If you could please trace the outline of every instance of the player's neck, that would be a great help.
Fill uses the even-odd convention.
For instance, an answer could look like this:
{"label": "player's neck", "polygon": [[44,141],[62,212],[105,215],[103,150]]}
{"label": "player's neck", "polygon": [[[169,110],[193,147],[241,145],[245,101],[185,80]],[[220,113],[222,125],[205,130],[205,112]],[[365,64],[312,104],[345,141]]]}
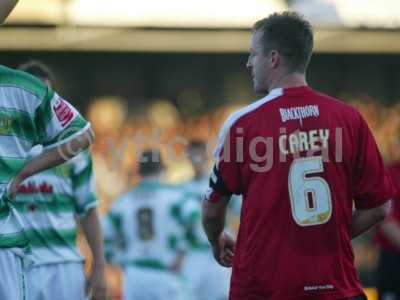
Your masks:
{"label": "player's neck", "polygon": [[269,91],[270,91],[276,88],[289,88],[302,86],[306,86],[307,84],[305,77],[305,74],[296,72],[296,73],[285,74],[275,77],[275,79],[270,85]]}

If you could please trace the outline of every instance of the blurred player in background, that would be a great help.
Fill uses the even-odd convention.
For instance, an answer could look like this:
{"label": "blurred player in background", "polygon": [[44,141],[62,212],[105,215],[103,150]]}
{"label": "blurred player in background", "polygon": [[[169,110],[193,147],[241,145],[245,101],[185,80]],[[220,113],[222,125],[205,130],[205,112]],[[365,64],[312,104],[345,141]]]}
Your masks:
{"label": "blurred player in background", "polygon": [[375,238],[380,248],[379,259],[377,273],[377,286],[380,300],[400,300],[400,161],[389,166],[388,169],[392,177],[392,180],[397,191],[396,197],[391,201],[391,205],[389,215],[383,223],[377,229]]}
{"label": "blurred player in background", "polygon": [[[186,195],[187,199],[194,199],[195,203],[192,202],[184,203],[181,216],[187,229],[188,253],[184,263],[183,273],[196,300],[220,300],[227,299],[229,291],[230,270],[220,266],[213,258],[211,247],[202,228],[200,215],[201,207],[201,200],[205,189],[207,188],[209,180],[207,164],[207,152],[206,145],[203,141],[197,140],[192,140],[187,147],[187,154],[194,170],[194,178],[181,186]],[[198,215],[194,214],[190,217],[192,212],[196,210],[193,206],[194,204],[198,210]]]}
{"label": "blurred player in background", "polygon": [[26,62],[19,65],[18,68],[20,70],[28,73],[42,80],[48,87],[53,89],[54,87],[54,76],[49,67],[40,61],[36,60],[30,60]]}
{"label": "blurred player in background", "polygon": [[189,299],[185,291],[182,278],[180,278],[180,272],[185,253],[184,246],[184,229],[178,219],[177,213],[182,202],[182,192],[176,188],[162,183],[161,178],[164,168],[159,151],[155,150],[150,150],[143,153],[139,166],[139,175],[143,178],[139,184],[121,196],[114,202],[108,214],[104,217],[103,224],[107,256],[112,263],[120,264],[123,268],[124,278],[123,297],[127,300],[176,300],[174,299],[185,300]]}
{"label": "blurred player in background", "polygon": [[[19,189],[21,182],[33,175],[68,160],[90,145],[93,139],[93,135],[88,122],[82,118],[78,111],[38,79],[24,72],[0,66],[0,206],[0,299],[25,299],[25,273],[24,258],[29,247],[29,239],[24,231],[24,227],[19,214],[13,206],[12,200]],[[32,147],[38,143],[46,146],[45,152],[31,159],[28,154]]]}
{"label": "blurred player in background", "polygon": [[[66,163],[31,177],[22,183],[16,198],[16,206],[21,215],[24,222],[27,234],[31,241],[34,263],[34,267],[27,272],[27,299],[37,300],[44,299],[85,299],[86,292],[91,295],[91,299],[105,299],[106,295],[105,262],[101,230],[97,208],[97,198],[95,192],[95,183],[90,152],[86,150]],[[76,243],[77,225],[75,217],[78,217],[87,241],[91,250],[93,259],[91,274],[86,283],[83,265],[84,260],[79,251]],[[30,61],[19,66],[19,69],[38,77],[51,88],[53,84],[53,76],[49,68],[39,61]],[[41,153],[41,147],[36,145],[31,153],[33,157]]]}
{"label": "blurred player in background", "polygon": [[[324,299],[365,299],[354,261],[351,239],[361,234],[382,220],[386,214],[386,202],[394,196],[394,190],[371,131],[358,111],[342,102],[317,92],[306,85],[305,73],[312,54],[313,36],[311,25],[296,13],[277,13],[257,22],[253,28],[250,53],[247,65],[251,73],[254,89],[258,93],[266,93],[265,97],[231,115],[223,125],[215,153],[216,161],[210,180],[210,188],[203,203],[203,224],[217,260],[224,266],[233,266],[230,291],[230,300],[270,299],[279,300]],[[226,208],[232,194],[244,194],[237,242],[224,231]],[[353,214],[353,198],[356,208]]]}

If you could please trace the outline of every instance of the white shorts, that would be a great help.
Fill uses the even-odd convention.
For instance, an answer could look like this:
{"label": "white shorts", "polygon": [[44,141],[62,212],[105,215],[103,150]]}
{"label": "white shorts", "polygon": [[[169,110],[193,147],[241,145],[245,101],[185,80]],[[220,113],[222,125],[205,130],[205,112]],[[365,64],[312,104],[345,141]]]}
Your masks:
{"label": "white shorts", "polygon": [[129,266],[124,269],[124,277],[123,300],[164,300],[166,299],[171,300],[187,300],[186,294],[182,280],[179,276],[167,271],[141,267]]}
{"label": "white shorts", "polygon": [[226,268],[219,265],[212,256],[211,249],[209,250],[197,250],[189,252],[185,259],[183,267],[183,273],[190,289],[193,296],[194,294],[194,300],[226,300],[229,296],[229,292],[231,269]]}
{"label": "white shorts", "polygon": [[66,263],[58,263],[39,266],[30,269],[27,273],[27,300],[82,300],[86,299],[85,294],[85,277],[82,263],[77,263],[70,262]]}
{"label": "white shorts", "polygon": [[23,259],[17,255],[9,249],[0,248],[0,278],[1,276],[0,285],[0,300],[25,300],[25,283],[23,263]]}

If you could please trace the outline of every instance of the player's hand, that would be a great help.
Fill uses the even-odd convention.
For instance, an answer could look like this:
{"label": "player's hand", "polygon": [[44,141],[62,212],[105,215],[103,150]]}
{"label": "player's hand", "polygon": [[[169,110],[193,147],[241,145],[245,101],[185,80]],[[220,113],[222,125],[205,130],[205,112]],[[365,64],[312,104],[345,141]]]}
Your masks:
{"label": "player's hand", "polygon": [[213,245],[213,253],[215,258],[219,264],[225,267],[231,267],[234,255],[235,247],[236,242],[232,236],[225,232],[222,232],[218,240],[218,244],[217,245]]}
{"label": "player's hand", "polygon": [[13,199],[15,198],[17,194],[21,184],[23,180],[20,176],[16,176],[12,181],[9,186],[7,194],[8,198],[12,200]]}
{"label": "player's hand", "polygon": [[88,297],[92,300],[104,300],[106,299],[107,291],[106,276],[104,267],[98,267],[94,266],[93,265],[91,274],[86,283],[86,293]]}

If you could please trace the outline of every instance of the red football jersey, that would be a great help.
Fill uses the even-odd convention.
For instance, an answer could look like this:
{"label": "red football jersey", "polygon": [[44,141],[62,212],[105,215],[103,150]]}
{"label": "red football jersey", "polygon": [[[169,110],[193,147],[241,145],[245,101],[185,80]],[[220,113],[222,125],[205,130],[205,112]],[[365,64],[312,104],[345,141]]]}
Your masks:
{"label": "red football jersey", "polygon": [[351,227],[353,198],[357,208],[365,209],[380,206],[393,196],[394,192],[372,133],[357,109],[304,86],[285,89],[274,89],[265,97],[231,115],[222,128],[216,150],[217,161],[210,182],[211,189],[207,199],[212,202],[216,193],[230,192],[243,195],[241,218],[232,272],[230,299],[236,300],[276,299],[281,300],[320,299],[343,299],[363,294],[356,268],[351,243]]}
{"label": "red football jersey", "polygon": [[[389,215],[386,220],[394,221],[400,224],[400,162],[398,162],[388,166],[388,171],[391,176],[393,184],[396,189],[396,196],[392,199],[391,204]],[[397,247],[390,242],[381,231],[379,226],[376,231],[375,239],[378,244],[382,248],[387,251],[400,251]]]}

